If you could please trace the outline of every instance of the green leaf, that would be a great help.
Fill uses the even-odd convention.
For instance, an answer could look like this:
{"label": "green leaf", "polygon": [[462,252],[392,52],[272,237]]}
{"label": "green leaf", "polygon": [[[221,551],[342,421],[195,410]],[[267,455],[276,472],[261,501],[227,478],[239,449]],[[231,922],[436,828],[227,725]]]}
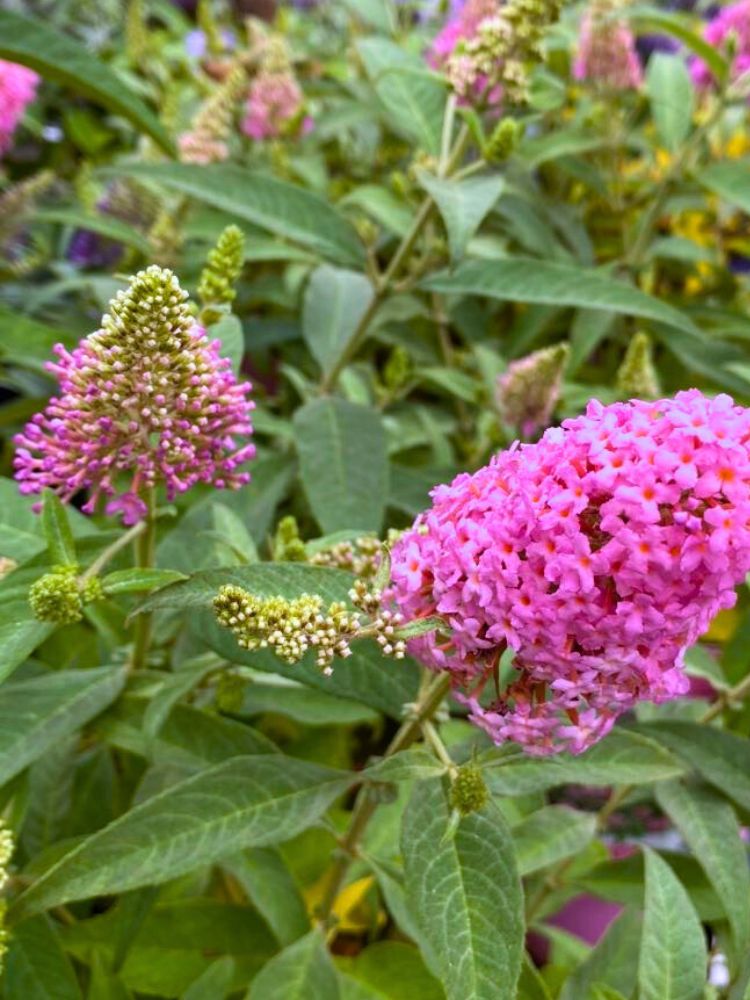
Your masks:
{"label": "green leaf", "polygon": [[109,595],[121,593],[131,593],[157,590],[189,578],[184,574],[174,570],[153,568],[133,568],[124,570],[113,571],[102,578],[102,585],[105,593]]}
{"label": "green leaf", "polygon": [[442,272],[422,283],[423,288],[448,294],[484,296],[498,300],[606,310],[656,321],[700,336],[700,331],[682,313],[665,303],[598,270],[531,258],[515,258],[501,260],[465,262],[451,272]]}
{"label": "green leaf", "polygon": [[344,352],[360,322],[370,306],[374,295],[371,283],[365,276],[357,272],[323,265],[313,272],[305,292],[302,319],[303,335],[312,353],[324,373],[329,373]]}
{"label": "green leaf", "polygon": [[221,342],[220,354],[231,359],[233,372],[238,375],[245,351],[244,331],[240,318],[228,312],[209,328],[208,334],[211,339],[218,338]]}
{"label": "green leaf", "polygon": [[118,668],[105,668],[67,671],[47,674],[27,681],[3,685],[0,689],[0,785],[4,784],[38,758],[53,748],[69,734],[76,731],[114,701],[122,689],[125,679],[125,672]]}
{"label": "green leaf", "polygon": [[397,26],[397,17],[391,0],[341,0],[351,12],[359,17],[366,23],[377,30],[387,33],[393,32]]}
{"label": "green leaf", "polygon": [[324,200],[312,192],[265,174],[253,172],[234,164],[195,165],[185,164],[123,164],[106,168],[101,174],[125,174],[141,179],[157,182],[226,212],[234,218],[250,222],[268,231],[306,247],[338,264],[360,266],[364,264],[364,250],[354,227]]}
{"label": "green leaf", "polygon": [[705,989],[708,959],[704,932],[688,894],[668,864],[647,846],[644,850],[646,879],[645,894],[645,907],[638,973],[641,1000],[702,1000]]}
{"label": "green leaf", "polygon": [[515,1000],[524,944],[522,893],[509,832],[498,809],[492,805],[461,819],[453,839],[442,840],[450,819],[450,809],[441,778],[416,784],[404,817],[401,842],[408,901],[424,935],[436,952],[448,1000]]}
{"label": "green leaf", "polygon": [[338,1000],[339,990],[336,972],[327,951],[322,931],[316,929],[289,946],[269,962],[256,977],[247,995],[247,1000]]}
{"label": "green leaf", "polygon": [[503,748],[492,749],[480,755],[478,759],[483,768],[486,781],[494,794],[519,795],[540,791],[567,783],[575,783],[605,786],[613,784],[647,784],[678,776],[685,771],[684,765],[651,738],[617,727],[605,738],[580,757],[562,754],[542,760],[523,756]]}
{"label": "green leaf", "polygon": [[398,941],[379,941],[364,948],[353,960],[340,959],[338,965],[351,977],[372,991],[372,996],[389,1000],[444,1000],[445,995],[439,983],[426,968],[416,947]]}
{"label": "green leaf", "polygon": [[323,691],[313,691],[301,685],[285,683],[264,683],[259,680],[247,687],[244,693],[241,707],[233,714],[249,716],[271,713],[283,716],[309,726],[316,726],[377,724],[379,716],[370,709],[360,704]]}
{"label": "green leaf", "polygon": [[131,226],[112,216],[88,214],[73,208],[42,209],[34,212],[33,220],[37,222],[58,224],[83,229],[128,246],[145,256],[151,255],[151,248],[149,242],[140,232]]}
{"label": "green leaf", "polygon": [[351,783],[351,775],[280,755],[237,757],[190,777],[139,805],[78,845],[28,889],[12,906],[16,918],[71,901],[167,881],[250,846],[266,846],[288,840],[315,822]]}
{"label": "green leaf", "polygon": [[56,931],[51,921],[42,915],[22,923],[14,928],[5,962],[4,993],[5,1000],[83,1000],[72,966],[62,948]]}
{"label": "green leaf", "polygon": [[566,981],[559,996],[559,1000],[602,1000],[597,991],[597,986],[610,986],[619,991],[625,996],[631,996],[636,984],[637,967],[641,934],[641,915],[635,911],[627,910],[612,923],[604,936],[585,960]]}
{"label": "green leaf", "polygon": [[452,261],[458,261],[463,257],[469,242],[475,234],[484,219],[501,195],[505,184],[504,178],[499,174],[468,178],[463,181],[439,178],[423,170],[419,170],[417,176],[420,183],[437,205],[446,227]]}
{"label": "green leaf", "polygon": [[646,84],[653,118],[659,138],[668,151],[675,152],[690,134],[695,101],[695,92],[684,60],[681,56],[657,52],[649,59],[646,80]]}
{"label": "green leaf", "polygon": [[716,890],[728,918],[737,955],[745,955],[750,941],[750,873],[748,869],[746,851],[740,835],[738,822],[729,803],[709,787],[672,781],[656,787],[657,801],[677,827]]}
{"label": "green leaf", "polygon": [[77,41],[55,31],[39,18],[31,20],[8,11],[0,11],[0,58],[27,66],[46,78],[71,89],[129,120],[136,128],[149,135],[169,154],[174,153],[171,140],[156,117],[110,68],[96,58]]}
{"label": "green leaf", "polygon": [[382,38],[368,38],[358,43],[357,47],[367,72],[395,130],[405,137],[413,140],[430,153],[436,156],[440,151],[442,125],[446,99],[446,83],[425,69],[422,59],[409,54],[396,44]]}
{"label": "green leaf", "polygon": [[[74,339],[73,335],[65,331],[49,326],[20,313],[15,312],[4,305],[0,303],[0,322],[3,332],[0,341],[0,357],[5,361],[25,367],[31,367],[30,363],[38,362],[38,367],[51,357],[54,345],[59,342],[71,344]],[[16,496],[21,500],[17,484],[12,483]],[[0,480],[4,483],[11,483],[11,480]],[[31,505],[24,500],[27,508]]]}
{"label": "green leaf", "polygon": [[596,816],[592,813],[578,812],[565,806],[547,806],[533,813],[512,828],[512,833],[519,872],[523,877],[582,851],[591,841],[596,833]]}
{"label": "green leaf", "polygon": [[438,777],[446,772],[446,766],[440,761],[428,750],[420,746],[403,750],[392,756],[384,758],[368,766],[363,773],[368,779],[379,782],[392,782],[428,779]]}
{"label": "green leaf", "polygon": [[72,565],[76,563],[76,556],[75,545],[71,528],[68,519],[67,509],[56,494],[48,489],[44,491],[42,506],[42,523],[50,558],[53,564]]}
{"label": "green leaf", "polygon": [[222,862],[222,867],[234,877],[246,893],[250,901],[266,921],[280,945],[287,946],[310,930],[310,921],[301,893],[279,852],[273,847],[261,848],[251,848]]}
{"label": "green leaf", "polygon": [[316,519],[324,532],[350,528],[379,532],[382,525],[388,489],[388,464],[385,433],[380,415],[372,408],[355,404],[339,398],[319,398],[296,410],[294,417],[295,440],[299,457],[302,483]]}
{"label": "green leaf", "polygon": [[707,64],[719,82],[724,82],[730,70],[728,64],[716,47],[706,41],[691,29],[691,22],[681,15],[676,13],[663,11],[656,7],[644,7],[623,8],[623,16],[636,20],[639,32],[667,33],[685,44],[690,50]]}
{"label": "green leaf", "polygon": [[211,964],[190,986],[183,996],[181,1000],[222,1000],[230,993],[234,977],[234,963],[230,956],[224,956]]}
{"label": "green leaf", "polygon": [[639,730],[652,739],[664,745],[694,768],[704,779],[740,805],[744,809],[750,811],[750,743],[747,739],[714,727],[686,721],[665,719],[657,722],[641,724]]}
{"label": "green leaf", "polygon": [[695,179],[726,202],[739,208],[744,212],[750,214],[750,162],[745,159],[728,161],[713,164],[697,172]]}

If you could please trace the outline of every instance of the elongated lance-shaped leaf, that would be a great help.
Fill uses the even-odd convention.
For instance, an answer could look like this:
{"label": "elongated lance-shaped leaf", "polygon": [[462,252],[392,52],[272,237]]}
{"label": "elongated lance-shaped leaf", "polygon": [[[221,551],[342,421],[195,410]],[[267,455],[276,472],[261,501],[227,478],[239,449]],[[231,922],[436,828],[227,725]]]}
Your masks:
{"label": "elongated lance-shaped leaf", "polygon": [[271,960],[255,978],[245,1000],[339,1000],[339,990],[337,974],[326,948],[324,937],[320,930],[316,929],[290,945]]}
{"label": "elongated lance-shaped leaf", "polygon": [[493,803],[461,819],[453,837],[445,837],[451,811],[441,778],[416,784],[404,817],[401,840],[408,902],[422,933],[436,953],[448,1000],[515,1000],[524,943],[522,892],[511,839],[502,815]]}
{"label": "elongated lance-shaped leaf", "polygon": [[372,286],[368,279],[359,272],[323,265],[313,272],[305,292],[302,319],[303,335],[313,355],[324,373],[329,373],[346,349],[358,325],[371,303],[374,294]]}
{"label": "elongated lance-shaped leaf", "polygon": [[18,683],[10,683],[0,688],[0,785],[4,784],[35,760],[58,745],[65,737],[74,732],[101,712],[114,701],[122,689],[126,673],[120,668],[105,667],[96,669],[61,671]]}
{"label": "elongated lance-shaped leaf", "polygon": [[688,894],[668,864],[657,853],[645,848],[645,907],[639,964],[640,1000],[703,1000],[705,987],[707,964],[706,939],[698,917]]}
{"label": "elongated lance-shaped leaf", "polygon": [[45,490],[42,505],[42,522],[51,561],[56,564],[73,565],[76,561],[75,543],[66,508],[56,494],[49,490]]}
{"label": "elongated lance-shaped leaf", "polygon": [[45,916],[38,916],[21,924],[14,929],[5,963],[4,988],[3,996],[8,1000],[83,1000],[73,968],[66,955],[52,923]]}
{"label": "elongated lance-shaped leaf", "polygon": [[290,839],[313,823],[352,782],[352,776],[300,760],[294,760],[278,755],[237,757],[183,781],[139,805],[75,847],[18,899],[12,911],[16,919],[72,900],[118,892],[174,878],[250,846],[264,846]]}
{"label": "elongated lance-shaped leaf", "polygon": [[171,140],[156,117],[111,69],[90,53],[77,41],[55,31],[39,18],[32,20],[10,12],[0,10],[0,57],[29,67],[44,77],[71,89],[128,119],[136,128],[149,135],[168,153],[174,152]]}
{"label": "elongated lance-shaped leaf", "polygon": [[677,827],[714,887],[727,915],[737,956],[745,956],[750,945],[750,871],[747,864],[747,854],[740,836],[739,824],[731,806],[724,798],[707,786],[673,781],[657,786],[657,801]]}
{"label": "elongated lance-shaped leaf", "polygon": [[504,178],[499,174],[471,178],[461,181],[439,178],[421,169],[418,173],[419,184],[425,189],[435,202],[445,224],[452,258],[456,262],[464,255],[467,246],[484,219],[500,196],[504,187]]}

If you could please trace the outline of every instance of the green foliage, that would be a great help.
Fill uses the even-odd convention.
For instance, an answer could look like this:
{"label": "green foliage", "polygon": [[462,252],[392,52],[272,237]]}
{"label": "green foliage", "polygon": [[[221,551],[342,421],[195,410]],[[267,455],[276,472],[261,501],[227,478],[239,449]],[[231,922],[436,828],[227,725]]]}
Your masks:
{"label": "green foliage", "polygon": [[[391,543],[429,504],[429,491],[510,446],[517,427],[497,383],[515,359],[541,359],[560,419],[580,414],[590,399],[655,398],[693,386],[750,404],[748,105],[728,52],[705,41],[699,16],[640,4],[614,12],[636,31],[672,37],[680,49],[647,58],[641,87],[625,90],[571,76],[582,7],[559,12],[557,0],[514,0],[461,56],[482,51],[504,94],[455,93],[441,59],[424,59],[443,16],[415,18],[416,5],[388,0],[329,0],[311,12],[280,3],[273,22],[245,22],[237,4],[200,2],[196,17],[173,3],[16,0],[0,16],[0,58],[35,69],[43,79],[3,156],[0,186],[0,807],[15,844],[7,883],[0,887],[0,940],[8,943],[0,992],[10,1000],[734,1000],[750,1000],[750,877],[744,831],[750,815],[748,588],[685,658],[695,692],[664,705],[643,705],[584,754],[529,757],[514,745],[492,746],[444,675],[382,652],[431,634],[450,651],[450,611],[393,624],[375,592],[388,586]],[[155,293],[170,297],[157,337],[202,325],[238,378],[252,380],[255,455],[247,487],[219,492],[207,486],[149,497],[147,523],[125,530],[114,516],[79,512],[85,495],[23,497],[13,479],[13,436],[58,393],[54,348],[74,349],[134,272],[167,262],[199,305],[174,301],[162,270],[119,296],[103,323],[110,348],[127,339],[126,365],[139,360]],[[274,106],[267,139],[244,134],[249,92],[270,68],[300,103],[287,121]],[[576,910],[604,901],[625,909],[589,946],[574,922]],[[515,672],[508,650],[477,697],[489,706]],[[728,988],[707,984],[708,955],[726,960]],[[717,85],[697,90],[691,78],[693,56],[706,62]],[[179,415],[167,414],[167,445],[179,465]],[[518,414],[535,402],[522,377],[513,401]],[[185,39],[198,26],[207,50],[196,58]],[[123,420],[139,425],[131,400],[121,399]]]}

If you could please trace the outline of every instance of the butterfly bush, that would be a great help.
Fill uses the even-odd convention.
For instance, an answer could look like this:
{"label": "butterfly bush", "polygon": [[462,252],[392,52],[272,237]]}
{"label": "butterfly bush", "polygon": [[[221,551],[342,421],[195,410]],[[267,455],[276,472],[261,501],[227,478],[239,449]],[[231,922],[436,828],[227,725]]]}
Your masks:
{"label": "butterfly bush", "polygon": [[615,89],[637,89],[643,81],[643,74],[633,33],[624,21],[612,16],[610,5],[606,4],[595,5],[586,12],[581,24],[577,52],[573,67],[573,75],[576,80],[591,80]]}
{"label": "butterfly bush", "polygon": [[248,473],[238,469],[254,455],[254,446],[245,439],[252,433],[250,414],[254,404],[247,399],[251,384],[238,382],[231,369],[231,360],[220,357],[220,341],[210,340],[187,308],[186,295],[172,272],[153,265],[135,276],[127,290],[119,292],[103,319],[102,328],[84,339],[72,352],[57,344],[57,361],[47,366],[61,388],[42,413],[36,414],[16,438],[15,474],[23,494],[36,494],[49,487],[67,501],[83,489],[91,492],[82,510],[91,514],[104,496],[107,514],[121,513],[125,524],[135,524],[148,513],[143,492],[162,484],[170,501],[199,482],[219,488],[236,488],[250,481]]}
{"label": "butterfly bush", "polygon": [[[732,78],[735,79],[750,69],[750,0],[740,0],[740,2],[720,8],[704,29],[703,36],[704,40],[717,50],[722,50],[732,43],[734,56],[731,69]],[[713,73],[705,62],[697,57],[692,57],[690,67],[691,73],[694,83],[701,88],[708,88],[715,82]]]}
{"label": "butterfly bush", "polygon": [[13,134],[28,105],[35,99],[39,78],[37,74],[28,68],[0,59],[0,154],[5,153],[10,148]]}
{"label": "butterfly bush", "polygon": [[303,133],[311,129],[311,120],[303,117],[304,95],[297,81],[289,71],[284,70],[279,72],[263,71],[257,75],[250,86],[245,109],[245,114],[242,127],[245,134],[252,139],[261,140],[278,137],[286,133],[296,123],[301,122]]}
{"label": "butterfly bush", "polygon": [[[546,431],[538,444],[514,446],[474,474],[464,474],[433,491],[433,505],[394,546],[390,596],[406,619],[439,614],[451,629],[450,639],[436,632],[411,640],[410,651],[431,669],[449,671],[459,697],[469,706],[471,718],[498,743],[514,739],[532,753],[581,752],[606,734],[618,716],[642,700],[665,701],[688,691],[682,658],[719,610],[735,604],[734,588],[750,569],[750,413],[724,394],[711,399],[692,389],[659,402],[590,403],[585,414]],[[504,690],[495,689],[499,659],[507,648],[514,652],[512,678]]]}

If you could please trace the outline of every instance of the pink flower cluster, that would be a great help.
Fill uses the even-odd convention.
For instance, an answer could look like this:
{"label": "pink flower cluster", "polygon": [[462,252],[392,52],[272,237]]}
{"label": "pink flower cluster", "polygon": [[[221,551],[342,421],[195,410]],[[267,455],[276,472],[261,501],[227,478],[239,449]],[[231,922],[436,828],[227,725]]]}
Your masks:
{"label": "pink flower cluster", "polygon": [[624,21],[608,17],[595,9],[589,9],[584,16],[580,29],[577,54],[573,67],[573,75],[576,80],[591,80],[615,89],[637,89],[643,81],[642,69],[631,30]]}
{"label": "pink flower cluster", "polygon": [[[704,40],[717,50],[723,51],[732,40],[734,57],[731,70],[732,80],[750,70],[750,0],[740,0],[740,2],[721,8],[705,27],[703,34]],[[714,78],[711,70],[703,60],[693,56],[690,67],[693,80],[698,87],[706,88],[714,84]]]}
{"label": "pink flower cluster", "polygon": [[10,147],[13,134],[27,106],[34,100],[39,79],[38,75],[26,67],[2,60],[0,60],[0,154],[6,152]]}
{"label": "pink flower cluster", "polygon": [[[464,474],[433,492],[433,505],[393,547],[391,598],[408,619],[438,613],[448,624],[451,634],[432,633],[411,641],[410,651],[433,670],[448,670],[473,719],[497,742],[514,739],[532,753],[581,752],[607,733],[618,716],[641,700],[664,701],[688,691],[682,668],[683,652],[704,632],[715,613],[735,603],[734,588],[750,570],[750,413],[723,394],[711,400],[692,390],[659,402],[590,403],[586,414],[547,431],[537,444],[515,446],[472,475]],[[506,648],[514,651],[512,676],[504,690],[498,680],[499,660]]]}
{"label": "pink flower cluster", "polygon": [[254,445],[237,442],[253,433],[249,414],[255,405],[246,398],[252,386],[235,380],[230,360],[219,357],[220,340],[210,341],[185,308],[185,295],[171,272],[154,266],[136,276],[129,289],[114,300],[100,330],[85,338],[72,353],[60,344],[55,347],[58,361],[47,366],[59,382],[61,393],[16,436],[15,474],[23,494],[36,494],[49,487],[67,501],[83,489],[91,491],[83,510],[92,514],[101,496],[108,497],[107,514],[122,513],[124,524],[134,524],[147,514],[143,491],[163,483],[169,500],[201,481],[219,488],[235,488],[249,481],[249,473],[236,470],[254,455]]}
{"label": "pink flower cluster", "polygon": [[249,137],[256,140],[262,140],[279,137],[292,131],[307,134],[312,127],[312,120],[304,115],[304,95],[294,76],[289,71],[279,72],[263,71],[254,78],[249,91],[243,124],[243,132]]}
{"label": "pink flower cluster", "polygon": [[482,21],[497,14],[499,6],[498,0],[467,0],[449,19],[433,41],[428,57],[428,62],[435,68],[443,68],[460,42],[471,39],[475,36]]}

